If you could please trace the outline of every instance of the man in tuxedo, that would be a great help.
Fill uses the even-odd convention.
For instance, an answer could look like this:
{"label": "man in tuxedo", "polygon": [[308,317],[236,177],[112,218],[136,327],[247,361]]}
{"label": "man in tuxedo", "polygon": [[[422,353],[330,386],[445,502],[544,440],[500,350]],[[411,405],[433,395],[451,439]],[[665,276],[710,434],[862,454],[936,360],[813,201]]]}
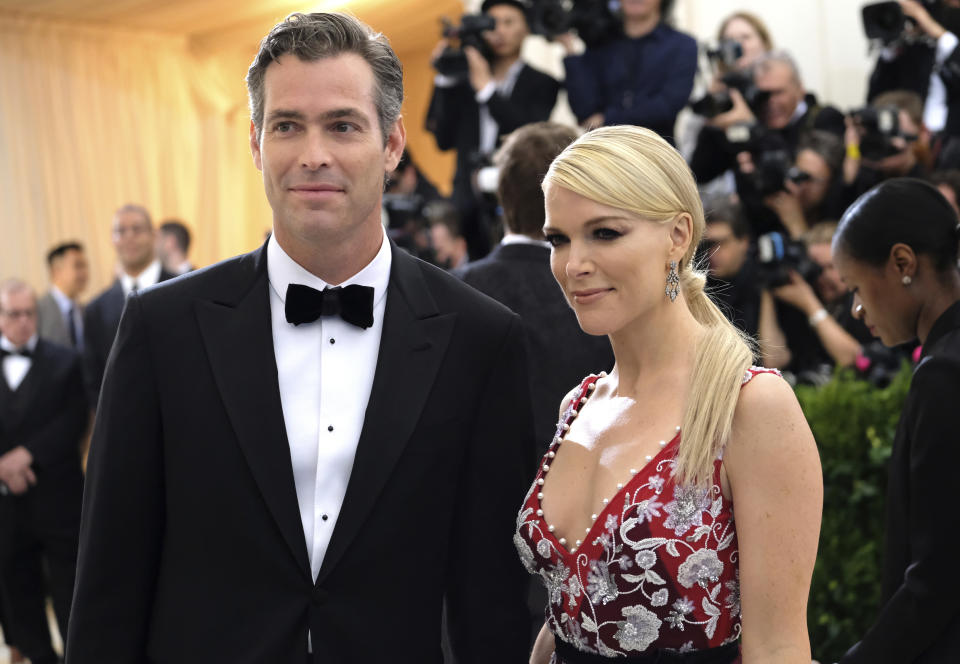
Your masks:
{"label": "man in tuxedo", "polygon": [[155,254],[155,233],[149,213],[141,205],[127,204],[117,210],[112,221],[112,238],[120,268],[120,274],[113,284],[90,302],[85,310],[83,323],[84,335],[83,360],[88,396],[91,406],[96,408],[105,367],[116,334],[127,297],[132,293],[175,276],[164,269]]}
{"label": "man in tuxedo", "polygon": [[0,379],[0,599],[4,606],[5,639],[14,644],[35,664],[56,663],[46,616],[43,566],[48,571],[49,589],[61,633],[66,635],[74,580],[83,481],[78,450],[87,415],[80,361],[75,351],[38,338],[36,320],[36,300],[32,290],[23,282],[10,280],[0,284],[0,361],[3,370]]}
{"label": "man in tuxedo", "polygon": [[[496,21],[496,28],[482,34],[485,53],[470,45],[463,46],[469,75],[456,77],[438,73],[426,121],[428,130],[433,133],[441,150],[457,149],[457,161],[452,197],[461,217],[461,227],[471,259],[477,260],[490,252],[490,227],[473,188],[473,174],[495,150],[501,137],[528,123],[548,120],[555,105],[560,85],[554,78],[529,66],[520,58],[523,42],[530,33],[527,15],[529,3],[518,0],[484,0],[481,12]],[[434,63],[438,61],[448,44],[448,40],[442,40],[434,51]]]}
{"label": "man in tuxedo", "polygon": [[532,431],[521,324],[515,315],[441,271],[399,251],[387,240],[380,219],[384,176],[396,167],[404,147],[401,64],[382,36],[346,14],[320,13],[290,15],[265,38],[247,76],[252,115],[250,143],[273,213],[273,234],[261,249],[130,296],[108,365],[88,465],[74,610],[67,648],[67,662],[231,662],[440,662],[441,607],[445,601],[458,662],[526,662],[528,650],[524,572],[512,544],[517,509],[530,480]]}
{"label": "man in tuxedo", "polygon": [[191,240],[191,233],[184,223],[175,219],[169,219],[160,224],[157,239],[157,254],[167,272],[177,275],[186,273],[195,269],[188,257]]}
{"label": "man in tuxedo", "polygon": [[66,242],[57,245],[50,250],[47,256],[51,285],[50,291],[37,301],[37,324],[40,337],[49,341],[81,351],[83,347],[83,309],[79,300],[81,293],[86,289],[89,275],[89,267],[83,246],[76,242]]}

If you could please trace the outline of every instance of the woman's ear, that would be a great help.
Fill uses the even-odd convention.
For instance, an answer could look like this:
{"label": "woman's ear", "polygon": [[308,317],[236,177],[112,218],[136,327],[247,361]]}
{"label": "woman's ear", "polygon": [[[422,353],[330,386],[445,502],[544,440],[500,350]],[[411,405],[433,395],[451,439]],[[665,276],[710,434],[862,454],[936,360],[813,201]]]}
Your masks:
{"label": "woman's ear", "polygon": [[690,213],[682,212],[672,222],[670,234],[671,247],[669,253],[669,258],[678,262],[686,255],[692,241],[693,233],[693,221]]}
{"label": "woman's ear", "polygon": [[908,277],[912,280],[916,275],[918,264],[917,257],[914,251],[910,246],[903,243],[898,243],[891,247],[889,260],[889,264],[896,273],[898,278]]}

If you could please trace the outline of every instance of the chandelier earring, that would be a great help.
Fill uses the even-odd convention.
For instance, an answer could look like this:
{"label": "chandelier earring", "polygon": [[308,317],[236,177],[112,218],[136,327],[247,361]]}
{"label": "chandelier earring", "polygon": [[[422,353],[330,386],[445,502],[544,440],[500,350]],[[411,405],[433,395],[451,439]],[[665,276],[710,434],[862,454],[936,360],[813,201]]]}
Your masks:
{"label": "chandelier earring", "polygon": [[670,261],[670,269],[666,278],[665,294],[669,297],[671,302],[674,302],[680,291],[679,285],[680,283],[679,275],[677,269],[677,261]]}

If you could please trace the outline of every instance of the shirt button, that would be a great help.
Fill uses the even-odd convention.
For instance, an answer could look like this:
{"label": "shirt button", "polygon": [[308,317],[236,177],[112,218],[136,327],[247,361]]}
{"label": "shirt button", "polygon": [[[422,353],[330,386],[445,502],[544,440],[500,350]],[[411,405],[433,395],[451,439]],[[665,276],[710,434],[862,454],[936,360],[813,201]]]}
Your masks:
{"label": "shirt button", "polygon": [[329,517],[328,516],[327,514],[323,514],[321,518],[322,518],[323,521],[327,521]]}
{"label": "shirt button", "polygon": [[330,337],[329,342],[331,345],[335,344],[335,339]]}
{"label": "shirt button", "polygon": [[334,427],[331,425],[328,426],[328,431],[331,432],[334,430]]}

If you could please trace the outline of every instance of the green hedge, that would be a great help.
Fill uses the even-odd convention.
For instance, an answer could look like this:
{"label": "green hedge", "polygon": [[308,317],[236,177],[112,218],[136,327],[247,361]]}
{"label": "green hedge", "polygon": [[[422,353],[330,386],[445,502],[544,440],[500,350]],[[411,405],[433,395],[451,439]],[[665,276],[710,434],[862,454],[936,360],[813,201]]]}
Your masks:
{"label": "green hedge", "polygon": [[799,386],[796,393],[819,446],[824,476],[824,509],[818,556],[813,576],[808,615],[808,622],[814,657],[823,662],[834,662],[852,645],[859,640],[875,618],[879,607],[881,561],[884,531],[884,498],[886,491],[887,465],[898,420],[910,384],[911,368],[905,365],[886,389],[879,389],[865,381],[856,379],[851,371],[841,371],[826,385],[818,388]]}

